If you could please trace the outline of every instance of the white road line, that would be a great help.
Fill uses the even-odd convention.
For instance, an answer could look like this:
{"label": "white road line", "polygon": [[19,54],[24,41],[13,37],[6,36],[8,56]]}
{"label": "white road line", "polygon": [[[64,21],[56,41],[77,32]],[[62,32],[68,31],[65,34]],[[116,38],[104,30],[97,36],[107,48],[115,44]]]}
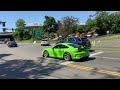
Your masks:
{"label": "white road line", "polygon": [[[59,64],[63,65],[67,65],[75,62],[73,61],[67,61]],[[90,57],[93,56],[103,53],[104,52],[96,52],[98,53],[90,54]]]}
{"label": "white road line", "polygon": [[90,54],[90,57],[103,53],[104,52],[96,52],[98,53]]}
{"label": "white road line", "polygon": [[59,64],[63,65],[67,65],[75,62],[71,61],[67,61]]}
{"label": "white road line", "polygon": [[94,56],[96,57],[109,59],[113,59],[120,60],[120,58],[114,58],[108,57],[98,56]]}

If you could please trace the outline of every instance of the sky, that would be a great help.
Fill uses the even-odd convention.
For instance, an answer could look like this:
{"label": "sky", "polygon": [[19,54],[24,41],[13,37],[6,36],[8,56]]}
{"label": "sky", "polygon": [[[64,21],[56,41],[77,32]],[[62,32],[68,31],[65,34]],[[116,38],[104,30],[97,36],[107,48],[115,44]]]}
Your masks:
{"label": "sky", "polygon": [[[6,22],[6,28],[12,29],[10,28],[16,28],[15,23],[18,19],[22,19],[27,23],[25,24],[32,23],[37,23],[35,22],[42,24],[42,26],[45,19],[44,16],[50,16],[54,17],[56,21],[59,20],[61,20],[62,17],[69,16],[73,16],[77,18],[79,18],[79,22],[82,23],[86,22],[89,17],[89,15],[91,15],[95,14],[95,11],[0,11],[0,21],[2,21]],[[0,32],[2,32],[2,23],[0,26]],[[112,10],[111,12],[113,12]]]}

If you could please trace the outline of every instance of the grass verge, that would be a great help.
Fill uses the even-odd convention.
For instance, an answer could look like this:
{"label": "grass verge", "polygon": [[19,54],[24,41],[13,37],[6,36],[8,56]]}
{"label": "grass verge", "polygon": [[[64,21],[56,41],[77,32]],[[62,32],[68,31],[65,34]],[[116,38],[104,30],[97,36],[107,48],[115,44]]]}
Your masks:
{"label": "grass verge", "polygon": [[92,40],[97,40],[95,41],[104,40],[111,40],[120,39],[120,35],[114,35],[112,36],[105,36],[93,39],[89,39]]}

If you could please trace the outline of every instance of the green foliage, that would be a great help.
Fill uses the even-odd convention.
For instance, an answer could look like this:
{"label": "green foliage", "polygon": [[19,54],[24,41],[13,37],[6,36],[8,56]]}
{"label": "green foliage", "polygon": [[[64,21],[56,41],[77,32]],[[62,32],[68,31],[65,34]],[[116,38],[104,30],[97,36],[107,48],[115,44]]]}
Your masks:
{"label": "green foliage", "polygon": [[[109,12],[103,11],[97,11],[94,15],[90,15],[92,16],[87,20],[86,25],[87,23],[87,30],[89,30],[96,29],[98,34],[101,35],[106,35],[106,32],[109,31],[110,31],[111,35],[112,34],[120,33],[120,12],[111,13],[111,15]],[[93,17],[95,18],[92,18]]]}
{"label": "green foliage", "polygon": [[16,26],[19,30],[24,29],[25,23],[26,22],[22,19],[18,19],[16,23]]}
{"label": "green foliage", "polygon": [[23,34],[23,40],[27,40],[31,38],[30,31],[28,29],[24,29]]}
{"label": "green foliage", "polygon": [[54,17],[49,16],[45,16],[45,19],[43,27],[46,32],[48,31],[49,33],[54,32],[56,32],[58,27],[58,26],[54,18]]}
{"label": "green foliage", "polygon": [[72,29],[73,29],[73,33],[77,32],[81,33],[85,33],[85,27],[83,27],[81,26],[77,24],[73,26]]}
{"label": "green foliage", "polygon": [[78,22],[78,18],[73,17],[71,16],[72,17],[66,16],[68,17],[64,17],[61,19],[61,23],[60,21],[58,25],[59,30],[57,31],[58,35],[62,36],[62,38],[64,38],[71,34],[73,34],[74,31],[75,33],[74,28],[77,28],[75,26]]}
{"label": "green foliage", "polygon": [[23,19],[18,19],[16,22],[16,30],[14,34],[17,39],[19,40],[23,40],[24,36],[24,32],[25,22]]}

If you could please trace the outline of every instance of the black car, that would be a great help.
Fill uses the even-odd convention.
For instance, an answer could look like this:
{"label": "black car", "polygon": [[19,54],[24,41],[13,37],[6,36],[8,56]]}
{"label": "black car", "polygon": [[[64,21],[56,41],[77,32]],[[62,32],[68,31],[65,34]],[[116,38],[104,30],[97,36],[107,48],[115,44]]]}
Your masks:
{"label": "black car", "polygon": [[61,41],[57,43],[62,43],[66,42],[73,43],[80,45],[85,46],[89,49],[91,48],[91,44],[89,40],[88,41],[87,37],[83,36],[78,37],[72,36],[73,37],[68,37],[66,38],[62,41]]}
{"label": "black car", "polygon": [[17,47],[18,46],[16,42],[14,41],[8,41],[7,44],[8,47]]}

